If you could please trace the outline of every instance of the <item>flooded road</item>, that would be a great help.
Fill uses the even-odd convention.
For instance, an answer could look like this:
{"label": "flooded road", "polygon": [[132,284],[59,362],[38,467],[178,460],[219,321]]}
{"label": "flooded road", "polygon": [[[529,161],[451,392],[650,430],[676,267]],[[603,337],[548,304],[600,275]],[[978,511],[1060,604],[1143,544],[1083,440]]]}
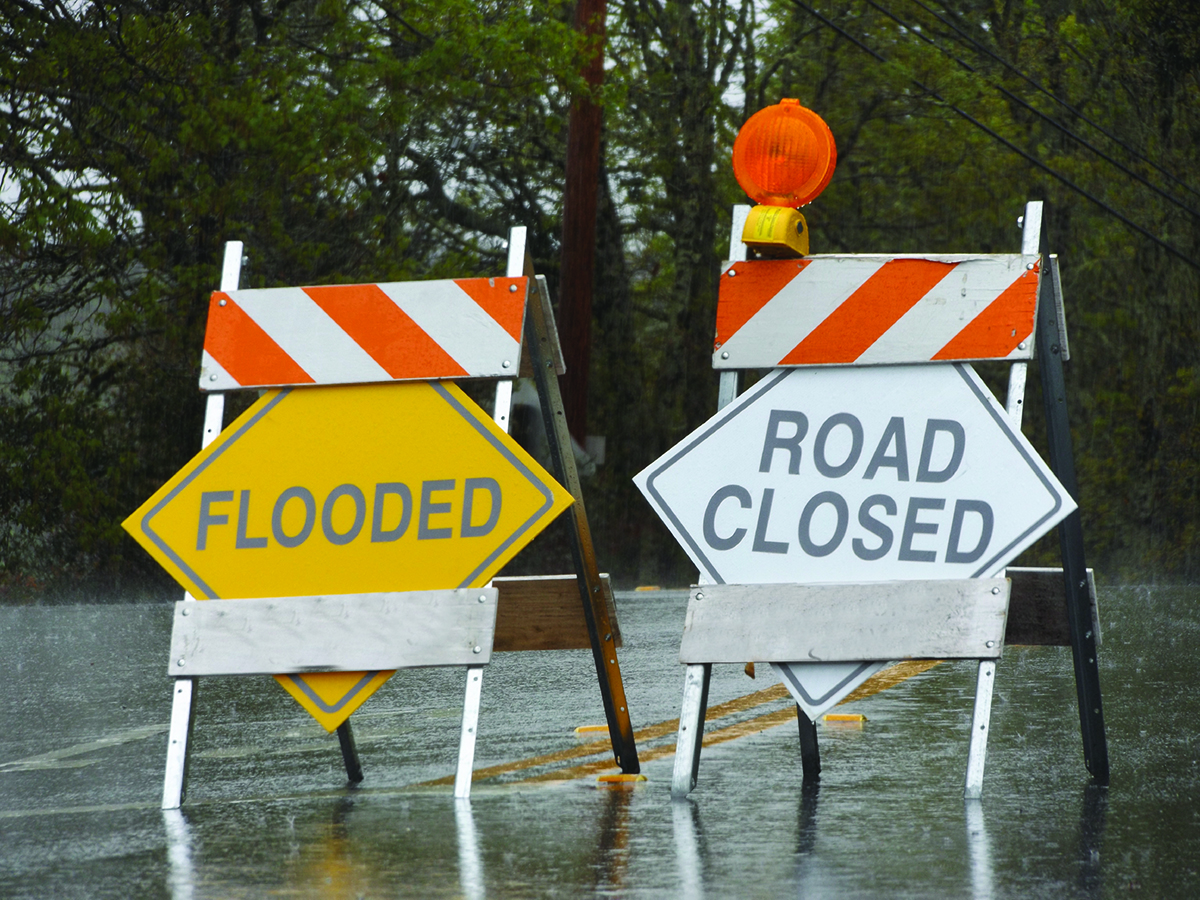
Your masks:
{"label": "flooded road", "polygon": [[458,804],[451,797],[464,678],[461,670],[400,671],[352,719],[366,780],[347,788],[336,736],[327,735],[270,678],[208,679],[200,682],[188,799],[178,813],[159,810],[171,692],[166,671],[170,605],[2,608],[0,619],[0,896],[5,897],[621,897],[1200,897],[1200,658],[1200,588],[1127,587],[1101,589],[1101,673],[1112,768],[1111,788],[1091,787],[1082,760],[1070,652],[1065,648],[1007,648],[998,668],[983,800],[965,804],[961,793],[976,672],[971,662],[946,662],[836,711],[863,714],[866,722],[819,725],[823,773],[819,782],[803,783],[793,706],[762,668],[754,681],[736,666],[715,667],[698,786],[686,802],[671,802],[669,788],[683,671],[676,659],[687,599],[684,591],[617,594],[625,645],[620,657],[646,782],[608,787],[596,775],[614,771],[603,734],[574,731],[604,721],[589,651],[499,654],[486,670],[471,802]]}

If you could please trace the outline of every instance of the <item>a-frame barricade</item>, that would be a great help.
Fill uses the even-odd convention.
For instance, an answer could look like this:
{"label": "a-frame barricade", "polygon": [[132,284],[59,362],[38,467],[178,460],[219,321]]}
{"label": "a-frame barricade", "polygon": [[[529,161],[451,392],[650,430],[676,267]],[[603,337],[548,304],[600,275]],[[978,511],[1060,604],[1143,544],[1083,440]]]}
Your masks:
{"label": "a-frame barricade", "polygon": [[[215,333],[211,317],[202,366],[201,387],[208,392],[201,451],[222,435],[226,391],[305,384],[311,387],[417,379],[432,384],[464,377],[498,378],[493,422],[508,433],[513,380],[519,373],[533,376],[541,403],[555,476],[570,494],[575,573],[564,576],[495,579],[489,584],[379,593],[239,598],[231,603],[198,603],[190,591],[176,606],[169,673],[175,680],[161,808],[178,809],[184,798],[199,676],[275,673],[283,684],[286,673],[363,672],[370,676],[410,667],[465,666],[466,681],[454,797],[469,797],[484,669],[494,651],[592,648],[615,761],[625,774],[637,774],[639,763],[616,650],[622,642],[609,581],[598,570],[557,380],[564,368],[545,280],[534,274],[526,249],[526,228],[511,229],[505,280],[509,292],[523,291],[514,321],[511,305],[502,329],[492,318],[483,287],[479,308],[465,298],[470,285],[438,291],[438,282],[238,291],[243,243],[228,242],[215,306],[236,316]],[[387,345],[367,348],[376,325],[357,306],[364,292],[381,296],[380,287],[401,293]],[[336,728],[347,775],[352,782],[364,777],[348,716]],[[302,322],[314,303],[326,310],[340,300],[349,304],[349,332],[329,327],[321,312],[314,331]],[[153,552],[163,549],[144,516],[131,531]],[[232,520],[201,505],[201,527]],[[255,545],[239,517],[238,546]],[[444,308],[448,297],[463,307],[457,314]],[[299,375],[281,378],[279,371],[290,364]]]}
{"label": "a-frame barricade", "polygon": [[[683,450],[675,448],[639,476],[641,488],[701,566],[698,586],[692,589],[680,655],[686,670],[671,795],[685,797],[697,784],[711,667],[715,663],[769,662],[788,685],[788,668],[800,660],[863,666],[855,672],[865,679],[869,659],[977,659],[978,672],[964,790],[966,799],[981,797],[996,663],[1005,644],[1072,645],[1086,768],[1097,783],[1108,784],[1108,759],[1099,686],[1097,652],[1100,636],[1093,578],[1084,561],[1078,510],[1058,517],[1063,569],[1002,568],[968,578],[831,584],[726,584],[717,564],[709,565],[697,538],[655,488],[655,477],[667,484],[667,470],[722,426],[709,423],[707,432]],[[1066,410],[1062,361],[1068,358],[1065,319],[1056,257],[1048,252],[1040,202],[1030,202],[1025,210],[1021,259],[1007,262],[1038,276],[1037,287],[998,291],[961,318],[976,321],[945,343],[925,319],[926,333],[913,329],[890,343],[858,325],[873,312],[851,309],[854,291],[819,283],[806,295],[793,293],[789,308],[752,320],[768,303],[769,292],[737,307],[727,301],[724,280],[757,276],[740,236],[750,207],[734,207],[729,264],[724,269],[713,366],[720,371],[719,412],[739,398],[739,369],[770,369],[769,379],[786,372],[778,366],[884,365],[903,379],[903,366],[934,361],[959,364],[972,360],[1004,360],[1011,363],[1005,407],[1010,434],[1021,432],[1028,359],[1038,358],[1047,423],[1051,469],[1070,498],[1078,498]],[[752,520],[736,520],[747,527],[723,534],[717,520],[724,500],[750,508],[750,493],[735,485],[721,489],[707,508],[704,526],[711,550],[731,548],[756,528]],[[815,723],[797,703],[804,778],[818,778],[821,768]],[[765,495],[754,538],[755,548],[781,554],[783,543],[767,539],[770,499]],[[869,271],[878,271],[884,258],[823,257],[827,265],[867,263]],[[910,515],[904,538],[911,549],[912,534],[930,533],[933,526]],[[792,438],[798,463],[803,429],[798,426]],[[954,266],[987,257],[945,257]],[[818,336],[805,346],[801,327]],[[961,295],[967,297],[968,277],[963,274]],[[766,449],[760,472],[771,468]]]}

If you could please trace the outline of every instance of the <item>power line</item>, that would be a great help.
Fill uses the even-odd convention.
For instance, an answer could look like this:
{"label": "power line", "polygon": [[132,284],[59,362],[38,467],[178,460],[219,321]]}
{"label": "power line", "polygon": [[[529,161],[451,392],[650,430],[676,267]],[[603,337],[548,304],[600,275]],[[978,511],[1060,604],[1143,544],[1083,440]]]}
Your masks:
{"label": "power line", "polygon": [[1200,196],[1200,192],[1175,175],[1125,143],[1109,131],[1012,64],[995,53],[949,20],[943,17],[919,0],[910,0],[946,26],[955,31],[978,52],[984,54],[1002,65],[1034,88],[1095,129],[1132,156],[1148,165],[1163,176],[1194,195]]}
{"label": "power line", "polygon": [[[1034,114],[1107,162],[1129,177],[1139,182],[1169,202],[1176,205],[1196,218],[1200,220],[1200,213],[1173,195],[1167,193],[1118,161],[1112,158],[1067,126],[1037,109],[1023,99],[1002,86],[985,82],[1011,100]],[[865,0],[868,4],[895,22],[908,32],[915,35],[966,70],[983,78],[983,74],[966,62],[939,45],[934,40],[877,3],[873,0]]]}
{"label": "power line", "polygon": [[[1089,200],[1131,229],[1196,269],[1200,269],[1200,263],[1165,242],[1111,207],[1105,202],[979,121],[964,110],[948,101],[932,88],[915,78],[910,78],[911,83],[958,115],[1072,190]],[[886,58],[870,48],[836,24],[800,0],[790,0],[793,4],[805,10],[877,60],[886,64]]]}

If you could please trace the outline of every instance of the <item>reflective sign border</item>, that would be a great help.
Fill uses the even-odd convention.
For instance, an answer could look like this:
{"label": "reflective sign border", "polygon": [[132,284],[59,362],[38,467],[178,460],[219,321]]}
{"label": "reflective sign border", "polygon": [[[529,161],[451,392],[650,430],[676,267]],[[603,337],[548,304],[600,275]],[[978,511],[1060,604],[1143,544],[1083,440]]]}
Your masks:
{"label": "reflective sign border", "polygon": [[[1056,515],[1063,505],[1063,497],[1046,477],[1042,464],[1032,457],[1014,432],[1011,421],[990,395],[968,363],[955,363],[950,364],[989,413],[1020,455],[1035,473],[1054,502],[1053,507],[1044,515],[975,571],[968,577],[983,577],[995,568],[997,560],[1001,559],[1014,547]],[[794,373],[796,368],[778,369],[765,379],[766,385],[732,412],[703,431],[649,474],[646,480],[646,488],[678,533],[703,563],[709,577],[717,584],[726,584],[724,579],[655,487],[655,479],[715,433],[736,419],[738,415],[769,394],[781,381]],[[853,369],[847,371],[872,371],[865,369]]]}
{"label": "reflective sign border", "polygon": [[[263,405],[256,410],[252,407],[250,416],[224,440],[218,439],[208,456],[144,515],[139,525],[144,535],[199,589],[200,599],[222,599],[152,528],[152,519],[225,452],[250,431],[268,413],[284,401],[296,388],[285,388],[263,397]],[[439,381],[428,383],[446,403],[467,422],[518,472],[543,496],[544,502],[534,513],[489,555],[458,585],[447,587],[466,588],[479,586],[480,577],[502,554],[540,521],[554,505],[554,492],[539,478],[466,406]],[[298,390],[319,390],[339,388],[313,387]]]}

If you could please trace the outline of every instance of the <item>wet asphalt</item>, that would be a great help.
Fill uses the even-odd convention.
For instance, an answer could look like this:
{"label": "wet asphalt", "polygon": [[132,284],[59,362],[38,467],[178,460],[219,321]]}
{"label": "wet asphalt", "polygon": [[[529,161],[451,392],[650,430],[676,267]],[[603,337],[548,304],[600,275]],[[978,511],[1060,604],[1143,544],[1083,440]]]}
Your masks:
{"label": "wet asphalt", "polygon": [[975,676],[971,662],[946,662],[838,711],[863,714],[865,723],[819,725],[823,772],[819,781],[803,781],[792,705],[761,668],[753,681],[737,666],[716,667],[709,701],[711,717],[697,788],[685,802],[672,802],[669,788],[683,671],[676,658],[687,595],[680,591],[619,593],[618,608],[625,641],[620,660],[646,782],[609,787],[596,777],[615,770],[599,735],[574,729],[604,722],[590,652],[499,653],[485,671],[475,782],[468,804],[451,797],[464,679],[460,669],[398,672],[352,719],[366,779],[348,786],[337,744],[268,677],[214,678],[200,682],[187,801],[178,813],[159,810],[172,684],[166,674],[171,605],[2,607],[0,621],[0,897],[995,897],[1200,897],[1200,660],[1200,588],[1130,586],[1101,588],[1101,675],[1113,777],[1108,789],[1091,784],[1083,764],[1070,654],[1066,648],[1007,648],[998,669],[983,800],[967,803],[961,797]]}

